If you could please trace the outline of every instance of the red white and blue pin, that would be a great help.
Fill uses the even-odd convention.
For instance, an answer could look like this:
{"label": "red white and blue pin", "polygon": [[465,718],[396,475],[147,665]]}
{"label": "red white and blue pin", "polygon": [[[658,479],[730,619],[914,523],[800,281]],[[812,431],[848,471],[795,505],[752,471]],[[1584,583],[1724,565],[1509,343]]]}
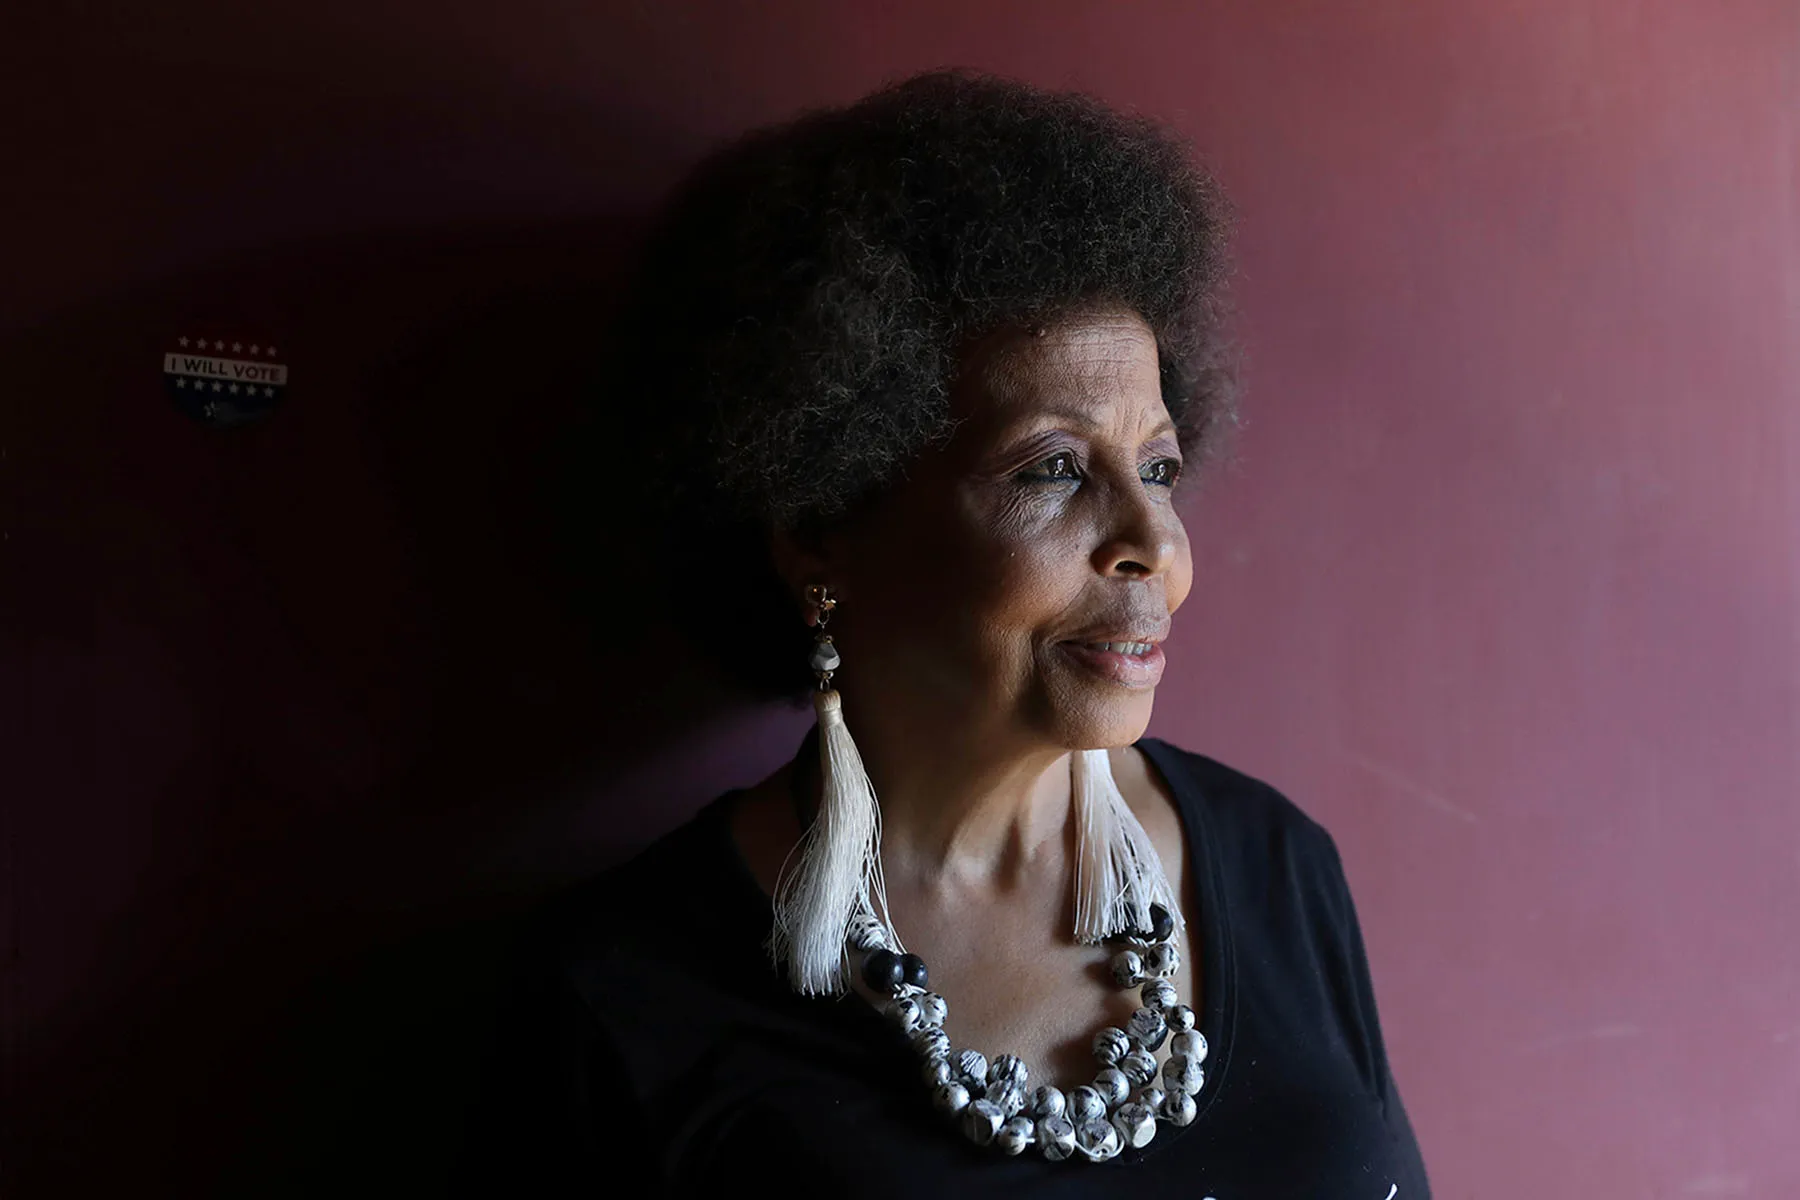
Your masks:
{"label": "red white and blue pin", "polygon": [[288,369],[281,359],[278,345],[267,339],[188,335],[176,336],[173,346],[165,351],[163,361],[166,390],[176,406],[192,418],[215,427],[234,427],[265,418],[281,402],[288,383]]}

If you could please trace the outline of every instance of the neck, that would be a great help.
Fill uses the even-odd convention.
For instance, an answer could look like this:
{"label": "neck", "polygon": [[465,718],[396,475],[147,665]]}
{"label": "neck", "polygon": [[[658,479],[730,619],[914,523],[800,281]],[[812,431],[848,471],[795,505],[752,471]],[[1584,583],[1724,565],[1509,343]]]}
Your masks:
{"label": "neck", "polygon": [[995,731],[978,723],[909,712],[894,704],[859,703],[846,693],[845,714],[881,808],[883,869],[889,882],[930,888],[1006,886],[1039,868],[1063,869],[1069,853],[1070,751],[1062,747]]}

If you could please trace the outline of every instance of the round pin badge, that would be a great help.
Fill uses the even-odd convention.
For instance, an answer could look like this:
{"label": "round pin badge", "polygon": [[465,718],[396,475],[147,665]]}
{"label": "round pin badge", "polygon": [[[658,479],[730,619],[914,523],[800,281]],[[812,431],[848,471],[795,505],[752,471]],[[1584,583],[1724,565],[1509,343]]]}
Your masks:
{"label": "round pin badge", "polygon": [[227,337],[195,331],[178,335],[164,353],[163,371],[166,390],[176,407],[196,421],[225,429],[252,423],[266,417],[282,401],[288,382],[288,371],[277,345],[265,338]]}

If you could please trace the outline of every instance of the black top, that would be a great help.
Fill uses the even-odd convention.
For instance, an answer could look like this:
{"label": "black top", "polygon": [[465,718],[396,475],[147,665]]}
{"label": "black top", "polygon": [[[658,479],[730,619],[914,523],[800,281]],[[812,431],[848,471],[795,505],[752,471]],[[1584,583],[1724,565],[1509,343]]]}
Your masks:
{"label": "black top", "polygon": [[1016,1188],[1047,1196],[1125,1195],[1235,1200],[1427,1200],[1425,1169],[1385,1053],[1363,942],[1337,850],[1328,832],[1267,783],[1149,736],[1136,743],[1176,796],[1193,865],[1202,974],[1200,1027],[1210,1047],[1196,1121],[1184,1130],[1161,1122],[1151,1144],[1105,1163],[1045,1161],[1034,1148],[1017,1158],[966,1143],[956,1123],[936,1114],[912,1053],[896,1030],[860,997],[804,998],[792,993],[765,953],[771,905],[736,849],[728,820],[734,789],[627,863],[563,895],[535,921],[517,966],[482,1104],[469,1128],[460,1183],[468,1196],[724,1195],[747,1184],[775,1184],[788,1194],[919,1200],[1009,1194]]}

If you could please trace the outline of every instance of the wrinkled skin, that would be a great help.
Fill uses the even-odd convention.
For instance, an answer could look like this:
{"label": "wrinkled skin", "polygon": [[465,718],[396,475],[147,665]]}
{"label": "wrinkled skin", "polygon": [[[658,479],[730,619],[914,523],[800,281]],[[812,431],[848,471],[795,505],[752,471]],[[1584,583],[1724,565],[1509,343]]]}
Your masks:
{"label": "wrinkled skin", "polygon": [[[1132,744],[1148,726],[1157,672],[1152,665],[1116,679],[1089,667],[1069,643],[1100,640],[1162,641],[1193,580],[1189,543],[1171,495],[1181,456],[1161,393],[1156,344],[1147,324],[1130,311],[1098,308],[1035,330],[1002,331],[974,345],[964,357],[951,401],[957,429],[857,522],[807,546],[777,538],[775,560],[805,620],[807,585],[827,583],[839,601],[828,622],[844,661],[833,683],[880,800],[889,906],[902,938],[931,965],[934,988],[949,997],[958,1044],[1021,1054],[1041,1079],[1048,1069],[1071,1083],[1093,1068],[1087,1045],[1097,1027],[1124,1019],[1133,1005],[1095,972],[1107,953],[1072,941],[1073,828],[1069,819],[1069,751],[1108,747],[1120,788],[1155,842],[1178,895],[1186,895],[1186,855],[1180,825],[1165,786]],[[750,791],[734,816],[739,847],[769,891],[797,834],[786,767]],[[1183,941],[1185,966],[1175,982],[1185,1002],[1197,1001],[1194,946]]]}

